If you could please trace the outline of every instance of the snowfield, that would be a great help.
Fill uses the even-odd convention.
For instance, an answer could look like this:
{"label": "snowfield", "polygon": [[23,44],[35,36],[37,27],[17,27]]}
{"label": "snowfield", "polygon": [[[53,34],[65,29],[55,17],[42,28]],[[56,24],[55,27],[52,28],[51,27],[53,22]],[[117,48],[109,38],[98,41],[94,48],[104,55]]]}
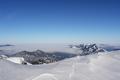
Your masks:
{"label": "snowfield", "polygon": [[0,60],[0,80],[119,80],[120,78],[120,51],[115,51],[111,52],[105,52],[97,54],[85,56],[79,56],[67,59],[57,62],[48,64],[36,65],[24,65],[13,63],[10,61],[3,59]]}
{"label": "snowfield", "polygon": [[24,58],[20,57],[11,57],[6,59],[7,60],[18,64],[22,64],[22,63],[24,60]]}

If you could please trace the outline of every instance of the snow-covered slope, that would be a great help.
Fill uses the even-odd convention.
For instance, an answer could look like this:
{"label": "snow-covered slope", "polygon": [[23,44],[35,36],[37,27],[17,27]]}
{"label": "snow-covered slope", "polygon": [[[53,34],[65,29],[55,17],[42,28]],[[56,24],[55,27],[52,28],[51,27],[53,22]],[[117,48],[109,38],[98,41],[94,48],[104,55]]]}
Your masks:
{"label": "snow-covered slope", "polygon": [[120,78],[120,51],[115,51],[117,52],[103,53],[97,54],[85,56],[80,56],[72,58],[67,59],[59,62],[49,64],[37,65],[38,66],[33,65],[27,66],[29,65],[19,65],[6,60],[0,60],[0,80],[119,80]]}
{"label": "snow-covered slope", "polygon": [[6,60],[19,64],[23,64],[24,60],[24,58],[20,57],[9,57],[11,58],[7,58]]}

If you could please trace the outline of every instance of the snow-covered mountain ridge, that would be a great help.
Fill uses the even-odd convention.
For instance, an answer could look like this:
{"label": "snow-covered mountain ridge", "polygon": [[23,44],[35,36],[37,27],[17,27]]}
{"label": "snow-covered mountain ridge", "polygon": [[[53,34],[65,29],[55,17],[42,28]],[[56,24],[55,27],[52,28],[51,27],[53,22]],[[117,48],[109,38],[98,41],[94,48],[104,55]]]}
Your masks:
{"label": "snow-covered mountain ridge", "polygon": [[[23,51],[17,52],[11,55],[4,55],[9,57],[7,58],[9,61],[13,61],[13,62],[21,64],[20,63],[22,57],[24,60],[25,61],[22,61],[22,64],[28,64],[26,63],[35,64],[39,64],[48,63],[52,63],[58,61],[63,60],[67,58],[71,58],[77,56],[77,55],[82,56],[94,54],[97,54],[101,52],[106,52],[110,51],[119,50],[119,47],[117,47],[105,45],[101,44],[103,45],[91,44],[82,44],[78,45],[70,45],[66,48],[69,48],[69,50],[73,50],[75,53],[73,54],[69,53],[71,54],[64,52],[45,52],[41,50],[31,51]],[[4,52],[5,52],[4,50],[0,50],[1,54]],[[10,53],[13,51],[7,50],[5,50]],[[14,62],[17,61],[19,62]],[[2,56],[1,57],[2,59]],[[3,57],[4,59],[4,56]]]}

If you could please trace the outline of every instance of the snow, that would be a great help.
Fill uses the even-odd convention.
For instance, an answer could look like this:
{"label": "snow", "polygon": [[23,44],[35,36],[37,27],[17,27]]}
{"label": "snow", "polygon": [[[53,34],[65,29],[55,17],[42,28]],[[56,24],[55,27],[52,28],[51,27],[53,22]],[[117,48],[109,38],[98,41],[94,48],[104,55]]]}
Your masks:
{"label": "snow", "polygon": [[46,74],[42,74],[37,77],[36,77],[31,80],[58,80],[54,75],[49,73],[44,73]]}
{"label": "snow", "polygon": [[22,64],[24,62],[24,58],[20,57],[11,57],[9,58],[5,59],[7,60],[18,64]]}
{"label": "snow", "polygon": [[20,65],[13,63],[10,61],[3,59],[5,60],[0,60],[0,80],[119,80],[120,78],[120,51],[115,51],[104,54],[106,53],[101,53],[97,55],[79,56],[72,58],[71,58],[57,62],[49,64],[37,65]]}

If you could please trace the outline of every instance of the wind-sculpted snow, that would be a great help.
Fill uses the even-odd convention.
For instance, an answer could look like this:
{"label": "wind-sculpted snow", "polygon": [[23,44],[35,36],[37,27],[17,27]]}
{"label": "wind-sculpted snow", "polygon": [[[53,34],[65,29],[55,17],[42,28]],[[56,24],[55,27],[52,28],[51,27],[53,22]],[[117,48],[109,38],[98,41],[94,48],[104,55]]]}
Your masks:
{"label": "wind-sculpted snow", "polygon": [[120,78],[120,51],[116,51],[116,52],[102,53],[92,55],[84,56],[78,56],[73,58],[69,58],[65,60],[62,60],[62,61],[49,64],[37,65],[38,66],[34,65],[27,66],[25,65],[20,65],[4,60],[0,60],[0,80],[119,80]]}

